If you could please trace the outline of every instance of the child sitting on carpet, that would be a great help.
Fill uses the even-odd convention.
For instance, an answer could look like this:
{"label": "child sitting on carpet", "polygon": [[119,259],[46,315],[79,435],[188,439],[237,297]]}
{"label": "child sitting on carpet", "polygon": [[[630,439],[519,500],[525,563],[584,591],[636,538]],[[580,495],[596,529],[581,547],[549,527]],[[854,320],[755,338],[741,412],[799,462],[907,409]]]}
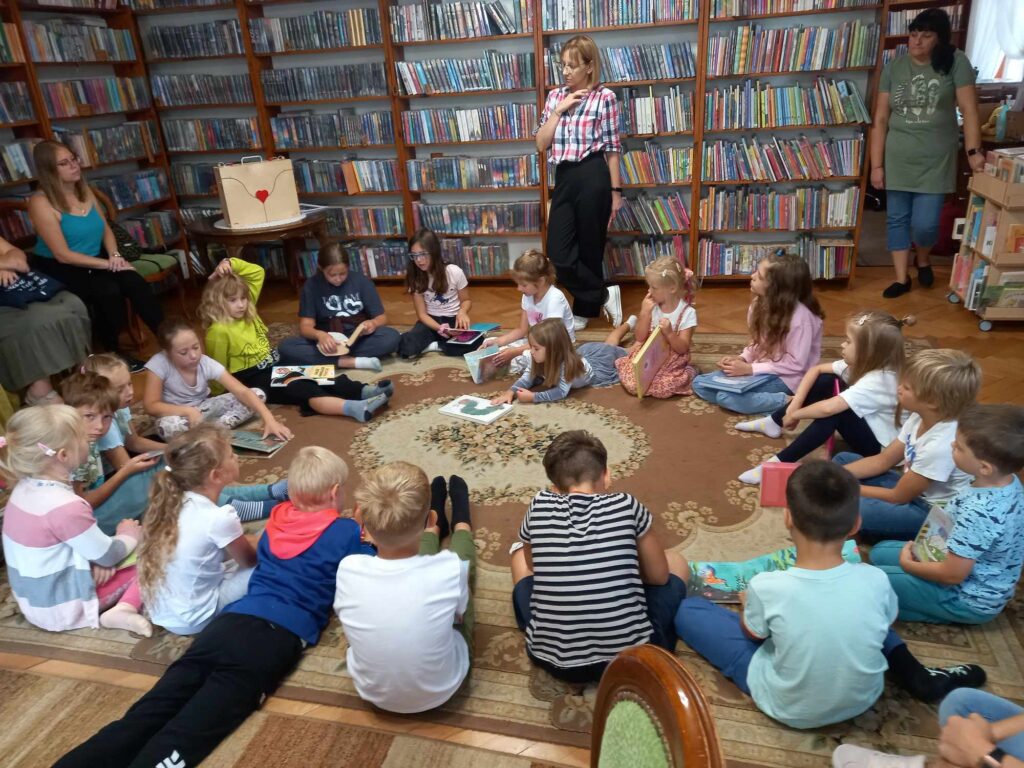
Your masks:
{"label": "child sitting on carpet", "polygon": [[150,623],[140,614],[141,602],[134,565],[116,569],[144,538],[140,525],[134,520],[120,521],[113,539],[98,528],[89,503],[74,492],[68,480],[74,469],[86,459],[89,449],[86,425],[77,411],[69,405],[31,407],[15,412],[8,422],[5,436],[0,436],[0,471],[15,484],[3,515],[3,549],[11,591],[25,619],[43,630],[54,631],[102,627],[128,630],[147,637],[152,633]]}
{"label": "child sitting on carpet", "polygon": [[[840,453],[833,459],[862,481],[860,511],[862,520],[861,535],[869,540],[888,539],[906,541],[913,539],[924,521],[932,504],[944,504],[970,485],[971,477],[957,467],[953,460],[952,444],[956,436],[958,417],[976,398],[981,383],[981,369],[967,353],[949,349],[920,350],[905,363],[897,393],[900,406],[910,413],[897,437],[877,455],[865,458],[855,453]],[[902,470],[895,469],[902,463]]]}
{"label": "child sitting on carpet", "polygon": [[113,419],[107,432],[97,443],[103,457],[116,470],[121,468],[131,456],[156,450],[162,451],[165,447],[164,443],[136,434],[132,427],[132,419],[130,407],[134,401],[135,395],[130,369],[124,359],[112,353],[89,354],[81,368],[82,373],[93,372],[106,378],[119,397],[119,404],[113,415]]}
{"label": "child sitting on carpet", "polygon": [[256,557],[253,547],[245,536],[238,515],[230,505],[219,506],[217,502],[225,487],[239,479],[239,466],[226,429],[210,424],[202,424],[173,439],[167,447],[165,468],[156,473],[145,514],[146,540],[140,548],[138,560],[140,586],[151,621],[175,634],[190,635],[201,631],[224,607],[245,595]]}
{"label": "child sitting on carpet", "polygon": [[[685,594],[689,568],[682,556],[663,549],[652,529],[652,514],[630,494],[609,492],[610,478],[605,445],[587,431],[577,430],[560,433],[547,448],[542,464],[555,490],[539,492],[532,501],[520,529],[521,542],[512,547],[513,605],[518,626],[526,633],[527,653],[533,662],[559,679],[576,684],[597,681],[610,661],[625,648],[649,642],[670,650],[675,648],[674,615]],[[581,614],[588,619],[581,625]]]}
{"label": "child sitting on carpet", "polygon": [[984,624],[998,616],[1014,594],[1024,561],[1024,490],[1016,474],[1024,468],[1024,407],[1009,405],[972,405],[961,414],[951,456],[958,469],[975,478],[972,485],[960,491],[946,506],[954,525],[948,534],[946,559],[938,562],[919,562],[913,557],[912,543],[884,541],[871,548],[871,562],[886,572],[899,600],[899,620],[969,624]]}
{"label": "child sitting on carpet", "polygon": [[[468,487],[462,478],[452,475],[446,488],[443,476],[429,483],[423,469],[405,462],[393,462],[364,475],[356,493],[357,517],[378,549],[377,557],[355,556],[345,559],[338,568],[335,608],[348,640],[347,665],[358,694],[380,709],[402,713],[422,712],[442,705],[458,691],[470,670],[473,642],[472,590],[476,552],[471,528]],[[451,525],[444,512],[445,499],[450,492],[452,507]],[[448,551],[440,552],[440,541],[448,536],[453,530]]]}
{"label": "child sitting on carpet", "polygon": [[227,606],[194,640],[184,655],[171,665],[156,684],[120,718],[56,762],[59,768],[110,766],[197,766],[257,709],[295,667],[307,647],[315,645],[330,616],[338,566],[347,555],[373,551],[361,543],[358,523],[337,516],[343,505],[342,488],[349,474],[346,462],[322,447],[303,447],[288,468],[295,502],[280,503],[274,510],[258,546],[257,563],[245,597]]}

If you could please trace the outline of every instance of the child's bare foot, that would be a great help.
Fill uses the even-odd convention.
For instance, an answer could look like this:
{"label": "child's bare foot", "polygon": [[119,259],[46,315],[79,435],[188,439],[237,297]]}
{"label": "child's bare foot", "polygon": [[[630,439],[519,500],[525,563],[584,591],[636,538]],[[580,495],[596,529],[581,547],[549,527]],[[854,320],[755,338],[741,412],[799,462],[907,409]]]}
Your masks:
{"label": "child's bare foot", "polygon": [[99,622],[102,627],[112,629],[122,629],[147,638],[152,635],[152,624],[132,606],[125,603],[119,603],[99,616]]}

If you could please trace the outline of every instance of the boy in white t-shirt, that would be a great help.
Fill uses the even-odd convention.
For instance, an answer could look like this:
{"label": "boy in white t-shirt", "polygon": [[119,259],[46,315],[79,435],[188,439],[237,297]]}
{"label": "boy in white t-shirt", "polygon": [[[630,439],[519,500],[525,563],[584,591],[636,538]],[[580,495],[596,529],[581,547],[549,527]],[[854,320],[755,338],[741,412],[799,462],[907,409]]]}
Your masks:
{"label": "boy in white t-shirt", "polygon": [[[471,589],[475,566],[475,550],[470,521],[468,488],[462,478],[452,475],[447,486],[441,476],[429,483],[422,469],[406,462],[393,462],[366,474],[357,495],[357,518],[377,549],[377,556],[355,555],[345,559],[338,568],[334,607],[348,640],[347,664],[357,692],[365,700],[382,709],[400,713],[417,713],[441,706],[455,694],[470,671],[473,623]],[[440,552],[440,541],[448,535],[449,523],[444,511],[445,499],[450,495],[452,506],[450,550]]]}
{"label": "boy in white t-shirt", "polygon": [[[865,458],[853,453],[840,453],[833,459],[862,481],[860,511],[862,519],[861,534],[867,540],[912,540],[916,535],[933,504],[943,505],[971,484],[972,478],[957,467],[953,459],[952,446],[957,430],[957,420],[961,412],[975,401],[981,383],[981,369],[968,354],[955,350],[922,350],[908,360],[902,372],[897,392],[899,403],[903,410],[911,412],[898,435],[881,453]],[[902,462],[902,472],[894,470]]]}

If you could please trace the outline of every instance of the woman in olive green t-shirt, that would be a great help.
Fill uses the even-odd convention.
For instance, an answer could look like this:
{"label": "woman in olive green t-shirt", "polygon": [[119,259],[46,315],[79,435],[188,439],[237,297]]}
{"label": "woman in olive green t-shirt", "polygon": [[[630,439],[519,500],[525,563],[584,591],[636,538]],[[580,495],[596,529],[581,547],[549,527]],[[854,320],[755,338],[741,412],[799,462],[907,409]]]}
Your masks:
{"label": "woman in olive green t-shirt", "polygon": [[974,84],[976,75],[967,57],[950,43],[951,29],[948,14],[934,7],[917,15],[909,27],[909,53],[890,62],[882,72],[870,141],[871,185],[887,191],[887,246],[892,255],[897,280],[882,293],[890,299],[910,291],[911,282],[908,272],[911,241],[916,245],[919,284],[928,288],[935,282],[928,256],[938,237],[939,218],[945,195],[955,191],[959,131],[956,108],[962,112],[965,150],[972,170],[980,170],[984,164]]}

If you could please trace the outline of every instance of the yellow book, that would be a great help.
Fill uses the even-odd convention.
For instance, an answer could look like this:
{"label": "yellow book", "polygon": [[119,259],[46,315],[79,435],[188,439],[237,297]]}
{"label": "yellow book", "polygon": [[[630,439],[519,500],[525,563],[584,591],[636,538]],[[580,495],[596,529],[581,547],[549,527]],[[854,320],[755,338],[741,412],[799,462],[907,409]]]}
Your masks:
{"label": "yellow book", "polygon": [[671,348],[658,325],[644,343],[633,362],[633,370],[638,399],[642,399],[656,376],[671,354]]}

